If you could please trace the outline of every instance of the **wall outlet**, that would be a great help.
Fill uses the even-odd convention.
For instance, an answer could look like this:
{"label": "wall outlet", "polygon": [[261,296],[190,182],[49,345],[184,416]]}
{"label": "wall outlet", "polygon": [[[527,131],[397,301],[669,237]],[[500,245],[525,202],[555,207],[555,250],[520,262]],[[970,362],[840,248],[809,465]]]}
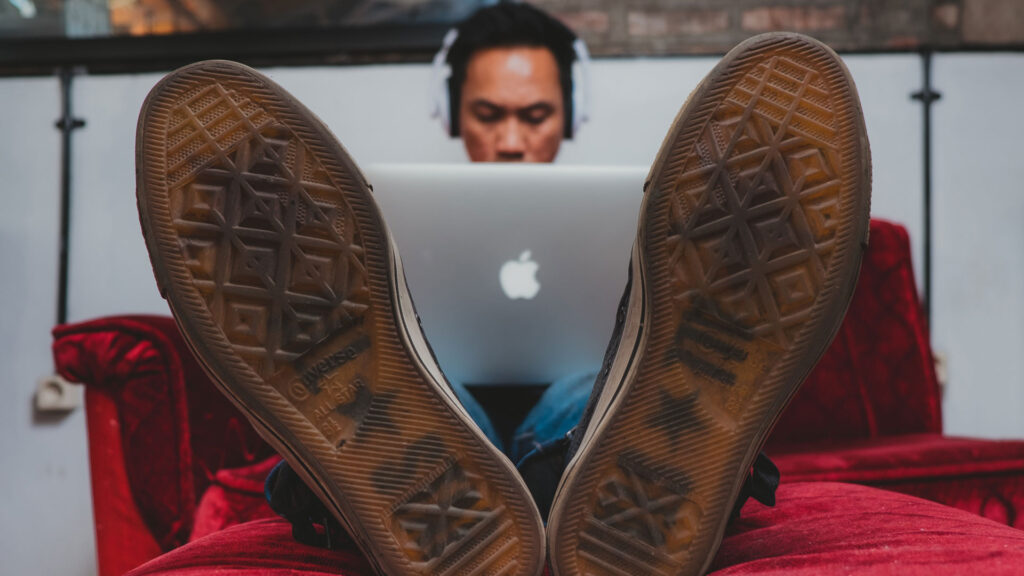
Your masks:
{"label": "wall outlet", "polygon": [[40,379],[37,383],[35,394],[35,410],[40,413],[66,413],[72,411],[82,404],[82,387],[67,381],[55,374]]}

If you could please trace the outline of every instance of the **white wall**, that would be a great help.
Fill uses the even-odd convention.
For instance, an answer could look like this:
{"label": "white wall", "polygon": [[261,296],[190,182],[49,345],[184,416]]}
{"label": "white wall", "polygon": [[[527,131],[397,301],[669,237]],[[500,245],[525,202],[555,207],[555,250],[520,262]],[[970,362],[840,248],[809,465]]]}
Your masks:
{"label": "white wall", "polygon": [[36,380],[53,372],[49,332],[56,320],[59,231],[59,132],[52,126],[59,115],[58,82],[51,79],[0,79],[0,271],[0,369],[3,398],[0,404],[0,571],[5,574],[56,574],[82,576],[95,573],[95,554],[84,414],[80,409],[61,421],[34,422],[31,405]]}
{"label": "white wall", "polygon": [[[1011,106],[1024,87],[1024,57],[939,56],[934,81],[946,96],[936,109],[935,341],[949,359],[951,382],[945,406],[948,429],[959,434],[1024,437],[1024,360],[1022,235],[1022,163],[1015,144],[1024,122]],[[8,376],[8,395],[0,411],[0,491],[4,512],[0,516],[0,557],[10,573],[90,574],[94,558],[82,414],[78,412],[59,424],[44,426],[31,423],[29,401],[35,379],[51,371],[48,331],[54,319],[59,141],[52,124],[59,110],[55,80],[0,80],[0,174],[4,174],[4,209],[0,215],[0,360]],[[144,96],[160,75],[77,78],[74,89],[76,111],[89,125],[75,134],[69,316],[73,322],[103,315],[144,312],[167,313],[154,285],[135,212],[133,152],[136,115]],[[388,162],[464,162],[460,143],[444,138],[440,127],[426,116],[429,69],[421,64],[346,68],[273,69],[266,71],[324,119],[361,164]],[[694,85],[715,64],[712,58],[596,61],[593,72],[593,121],[584,127],[577,142],[565,144],[560,162],[643,165],[650,163],[673,116]],[[874,159],[874,214],[904,223],[910,230],[917,265],[922,245],[920,106],[908,97],[920,85],[920,60],[911,55],[847,57],[863,102]],[[61,554],[51,552],[59,541]]]}
{"label": "white wall", "polygon": [[[133,149],[136,114],[145,96],[160,75],[79,78],[75,85],[75,105],[91,126],[76,135],[74,166],[76,179],[69,314],[74,320],[127,312],[166,312],[153,283],[135,211]],[[429,68],[424,65],[392,65],[345,68],[272,69],[265,71],[325,120],[360,165],[393,162],[466,162],[460,142],[446,138],[440,125],[428,117]],[[649,165],[679,107],[694,86],[717,62],[711,58],[620,60],[597,61],[593,68],[592,121],[583,127],[577,141],[565,143],[558,162],[572,164]],[[915,260],[919,261],[922,224],[920,187],[920,110],[907,96],[919,85],[919,59],[909,56],[855,56],[847,59],[861,92],[874,155],[875,186],[874,213],[907,224],[915,244]]]}
{"label": "white wall", "polygon": [[935,104],[933,141],[934,221],[933,339],[936,349],[947,357],[949,381],[945,406],[946,430],[952,434],[1024,438],[1024,144],[1024,116],[1020,109],[1024,83],[1024,54],[975,55],[939,55],[934,62],[934,82],[944,96]]}

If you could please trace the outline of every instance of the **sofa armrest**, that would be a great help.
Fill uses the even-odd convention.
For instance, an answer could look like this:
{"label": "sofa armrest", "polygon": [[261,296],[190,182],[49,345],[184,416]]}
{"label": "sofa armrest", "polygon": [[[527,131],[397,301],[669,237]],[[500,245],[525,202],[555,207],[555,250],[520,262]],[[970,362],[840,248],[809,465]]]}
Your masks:
{"label": "sofa armrest", "polygon": [[[129,541],[155,542],[158,550],[167,551],[188,542],[193,527],[199,499],[221,469],[243,466],[266,458],[274,453],[236,408],[218,391],[195,358],[172,318],[155,316],[120,316],[55,327],[53,349],[57,371],[68,380],[85,384],[87,418],[90,423],[90,460],[97,524],[97,540],[103,576],[124,573],[122,569],[104,569],[104,550],[125,559],[152,553],[152,544],[140,545],[138,555],[127,547]],[[112,560],[107,556],[106,565],[120,565],[122,559]],[[130,531],[132,539],[124,540]]]}
{"label": "sofa armrest", "polygon": [[150,530],[133,498],[124,459],[121,438],[121,422],[117,403],[105,389],[86,385],[85,396],[94,520],[99,576],[118,576],[143,563],[158,556],[164,551]]}
{"label": "sofa armrest", "polygon": [[187,407],[182,364],[174,340],[166,335],[168,319],[141,316],[106,318],[78,324],[58,326],[53,331],[53,350],[57,371],[67,380],[83,384],[86,389],[86,408],[98,556],[101,575],[120,574],[146,560],[186,542],[196,502],[191,466]]}

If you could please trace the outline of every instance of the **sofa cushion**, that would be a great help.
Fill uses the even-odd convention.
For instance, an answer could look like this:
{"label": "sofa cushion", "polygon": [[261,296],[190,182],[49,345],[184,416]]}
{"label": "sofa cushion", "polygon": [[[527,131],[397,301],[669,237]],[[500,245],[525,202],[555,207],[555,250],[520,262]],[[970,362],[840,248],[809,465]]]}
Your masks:
{"label": "sofa cushion", "polygon": [[1024,532],[987,520],[966,512],[910,496],[863,486],[823,482],[790,484],[779,487],[777,507],[771,508],[752,502],[746,506],[740,519],[731,526],[713,566],[713,573],[721,576],[768,575],[891,574],[933,576],[949,574],[1019,574],[1024,563]]}
{"label": "sofa cushion", "polygon": [[[955,509],[902,494],[862,486],[834,483],[794,483],[780,487],[777,507],[769,508],[752,501],[745,507],[741,518],[732,524],[712,568],[715,575],[767,575],[890,574],[934,576],[945,574],[1018,574],[1024,563],[1024,532]],[[290,524],[280,519],[265,519],[242,524],[207,536],[153,560],[131,572],[131,576],[186,576],[247,574],[264,576],[327,575],[372,575],[368,563],[354,550],[328,550],[305,546],[292,540]]]}
{"label": "sofa cushion", "polygon": [[915,495],[968,511],[1019,528],[1024,528],[1024,441],[1001,441],[943,436],[938,434],[920,434],[869,440],[853,441],[828,445],[811,445],[769,454],[780,469],[784,482],[821,481],[855,482]]}
{"label": "sofa cushion", "polygon": [[232,526],[259,519],[273,518],[277,516],[270,507],[264,493],[264,482],[271,471],[281,460],[281,456],[275,455],[255,464],[239,468],[231,468],[218,471],[211,486],[206,490],[197,507],[191,537],[192,541]]}

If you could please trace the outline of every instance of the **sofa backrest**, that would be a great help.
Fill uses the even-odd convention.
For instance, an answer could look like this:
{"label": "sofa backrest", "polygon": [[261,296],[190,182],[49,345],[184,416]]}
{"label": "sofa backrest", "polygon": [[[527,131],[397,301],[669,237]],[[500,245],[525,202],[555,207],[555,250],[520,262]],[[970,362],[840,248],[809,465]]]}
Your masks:
{"label": "sofa backrest", "polygon": [[869,246],[864,256],[859,281],[845,319],[835,339],[782,416],[768,442],[768,449],[804,444],[917,433],[942,432],[940,396],[926,324],[913,275],[909,238],[905,227],[874,218],[871,222]]}

